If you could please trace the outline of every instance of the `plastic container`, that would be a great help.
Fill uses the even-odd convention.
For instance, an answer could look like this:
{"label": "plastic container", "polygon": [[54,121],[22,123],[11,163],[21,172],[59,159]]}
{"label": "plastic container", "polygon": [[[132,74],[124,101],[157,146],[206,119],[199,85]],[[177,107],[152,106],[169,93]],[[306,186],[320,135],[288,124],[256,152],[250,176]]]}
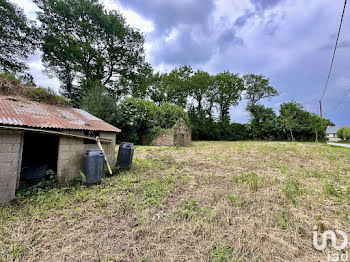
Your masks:
{"label": "plastic container", "polygon": [[133,158],[134,150],[134,146],[132,143],[126,142],[122,142],[119,147],[118,154],[117,162],[117,166],[121,169],[125,169],[127,170],[131,168]]}
{"label": "plastic container", "polygon": [[83,172],[85,176],[86,180],[86,182],[85,183],[89,185],[101,183],[101,179],[105,177],[104,166],[105,168],[105,161],[103,153],[101,150],[87,150],[84,156],[83,161]]}

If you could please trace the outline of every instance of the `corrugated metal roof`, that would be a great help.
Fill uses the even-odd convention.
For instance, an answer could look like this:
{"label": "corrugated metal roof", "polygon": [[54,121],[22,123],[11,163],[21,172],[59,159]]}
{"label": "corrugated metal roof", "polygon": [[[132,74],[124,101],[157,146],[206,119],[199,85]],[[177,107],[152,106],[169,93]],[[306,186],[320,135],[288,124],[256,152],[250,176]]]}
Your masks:
{"label": "corrugated metal roof", "polygon": [[329,126],[328,128],[327,126],[326,133],[327,134],[334,134],[341,128],[346,126]]}
{"label": "corrugated metal roof", "polygon": [[29,101],[22,98],[5,96],[0,96],[0,124],[6,125],[19,126],[62,129],[85,130],[120,132],[120,129],[113,126],[94,116],[83,110],[75,108],[69,108],[46,104],[33,101]]}

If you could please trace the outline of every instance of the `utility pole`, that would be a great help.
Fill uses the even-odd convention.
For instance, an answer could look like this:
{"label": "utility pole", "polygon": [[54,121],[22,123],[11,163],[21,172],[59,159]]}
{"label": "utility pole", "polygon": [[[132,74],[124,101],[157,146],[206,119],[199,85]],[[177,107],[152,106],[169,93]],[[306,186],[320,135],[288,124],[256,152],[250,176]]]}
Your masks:
{"label": "utility pole", "polygon": [[320,117],[322,120],[322,103],[320,99],[319,103]]}

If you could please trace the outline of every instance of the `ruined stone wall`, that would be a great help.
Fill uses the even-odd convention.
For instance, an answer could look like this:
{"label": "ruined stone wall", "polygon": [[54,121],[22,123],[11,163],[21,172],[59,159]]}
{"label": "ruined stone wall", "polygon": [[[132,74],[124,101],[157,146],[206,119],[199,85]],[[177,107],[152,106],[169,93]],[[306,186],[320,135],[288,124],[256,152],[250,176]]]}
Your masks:
{"label": "ruined stone wall", "polygon": [[3,203],[7,202],[11,200],[15,197],[15,192],[19,181],[21,165],[22,154],[23,146],[23,131],[0,130],[0,202]]}
{"label": "ruined stone wall", "polygon": [[[58,176],[62,178],[63,181],[67,182],[77,177],[79,177],[79,173],[82,169],[83,157],[86,150],[93,149],[99,149],[97,144],[84,144],[83,139],[71,137],[61,136],[59,144],[58,155],[57,172]],[[110,132],[101,132],[100,135],[101,138],[111,139],[114,142],[110,143],[101,143],[104,150],[110,165],[113,169],[115,166],[115,149],[116,133]],[[64,131],[71,134],[84,135],[84,131]]]}
{"label": "ruined stone wall", "polygon": [[174,146],[174,131],[172,130],[167,130],[167,131],[159,135],[159,136],[152,140],[151,145],[154,146]]}

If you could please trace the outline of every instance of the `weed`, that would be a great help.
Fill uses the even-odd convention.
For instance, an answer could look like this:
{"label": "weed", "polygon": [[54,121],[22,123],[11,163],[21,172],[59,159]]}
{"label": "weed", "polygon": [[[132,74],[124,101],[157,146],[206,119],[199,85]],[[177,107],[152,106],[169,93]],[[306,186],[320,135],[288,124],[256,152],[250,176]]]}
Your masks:
{"label": "weed", "polygon": [[326,183],[323,188],[326,196],[329,197],[329,196],[340,197],[340,193],[334,188],[333,184],[329,183]]}
{"label": "weed", "polygon": [[288,169],[286,165],[281,165],[280,168],[280,173],[282,174],[286,174],[288,171]]}
{"label": "weed", "polygon": [[185,200],[183,205],[182,206],[181,211],[180,213],[182,217],[186,220],[190,220],[196,215],[199,210],[199,207],[195,200]]}
{"label": "weed", "polygon": [[294,224],[294,222],[291,217],[290,213],[286,210],[283,210],[279,212],[278,217],[278,226],[283,229],[286,229]]}
{"label": "weed", "polygon": [[233,255],[234,250],[232,247],[225,245],[221,247],[215,247],[213,251],[212,252],[212,257],[211,261],[216,262],[225,262],[230,261],[233,257],[234,253]]}
{"label": "weed", "polygon": [[282,189],[282,190],[286,196],[290,201],[293,205],[297,205],[297,201],[296,197],[302,195],[304,191],[300,188],[300,186],[299,182],[295,181],[291,180],[293,181],[289,181]]}
{"label": "weed", "polygon": [[241,176],[237,176],[233,174],[232,177],[232,181],[236,183],[244,182],[247,183],[250,188],[255,191],[258,189],[259,182],[259,178],[258,177],[255,173],[251,172],[247,173],[241,172]]}
{"label": "weed", "polygon": [[148,204],[155,205],[160,203],[160,202],[165,196],[168,192],[168,189],[166,185],[159,179],[155,178],[156,179],[152,179],[148,185],[146,187],[144,197],[144,202]]}
{"label": "weed", "polygon": [[16,243],[14,243],[10,252],[10,256],[11,256],[13,261],[19,261],[22,255],[25,251],[25,248],[20,245]]}

